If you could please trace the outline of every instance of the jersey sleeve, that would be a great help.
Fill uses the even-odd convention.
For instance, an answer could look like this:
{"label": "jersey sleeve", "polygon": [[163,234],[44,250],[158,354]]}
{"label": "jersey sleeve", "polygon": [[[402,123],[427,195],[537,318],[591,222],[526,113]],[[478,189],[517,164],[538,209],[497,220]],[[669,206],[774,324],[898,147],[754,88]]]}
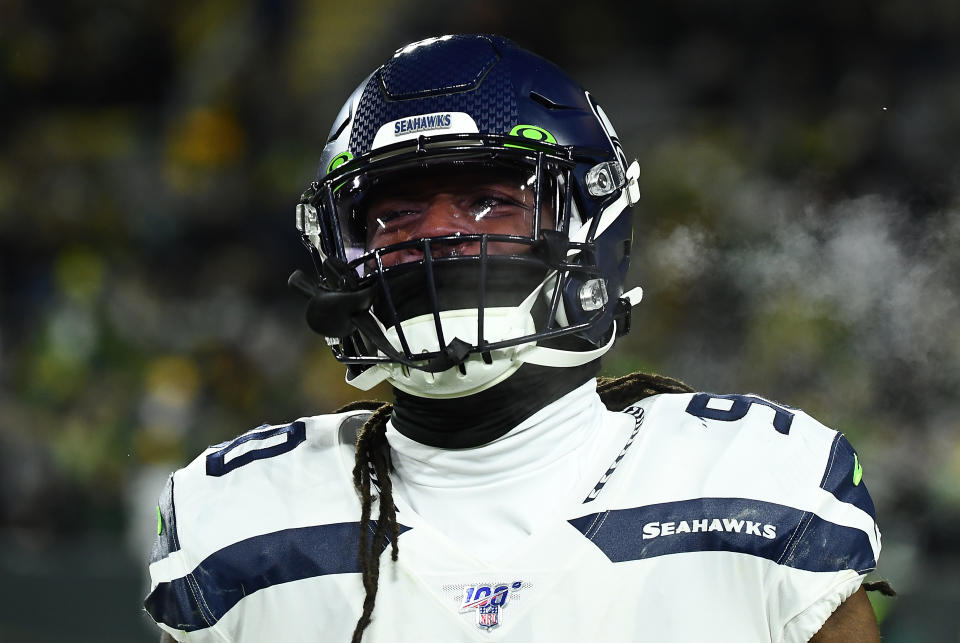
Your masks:
{"label": "jersey sleeve", "polygon": [[687,445],[687,461],[709,473],[703,483],[708,495],[728,504],[745,498],[739,510],[759,517],[753,519],[770,525],[772,538],[763,547],[744,550],[769,560],[763,590],[770,640],[788,642],[808,642],[841,603],[859,588],[865,575],[874,569],[881,549],[874,506],[867,489],[860,457],[844,435],[827,427],[799,409],[788,407],[755,395],[720,395],[700,393],[681,397],[671,404],[685,404],[682,416],[693,416],[699,421],[679,423],[694,440]]}
{"label": "jersey sleeve", "polygon": [[875,508],[863,479],[863,467],[858,454],[843,434],[835,433],[829,447],[818,488],[810,490],[809,501],[801,518],[790,535],[781,563],[789,571],[781,576],[776,595],[771,598],[782,608],[780,614],[783,623],[782,640],[786,642],[805,642],[818,632],[837,607],[860,587],[866,574],[875,569],[880,551],[880,534],[876,522]]}
{"label": "jersey sleeve", "polygon": [[[159,501],[157,538],[149,566],[151,585],[143,606],[161,629],[179,641],[210,643],[264,639],[261,628],[271,628],[279,641],[297,638],[287,634],[298,626],[292,620],[277,627],[274,602],[294,583],[326,574],[331,576],[357,565],[356,543],[342,534],[353,533],[359,508],[351,474],[355,431],[367,416],[363,413],[303,417],[288,424],[261,426],[225,442],[209,447],[185,467],[171,475]],[[311,606],[302,612],[315,620],[317,611]]]}
{"label": "jersey sleeve", "polygon": [[[170,475],[158,502],[157,515],[157,534],[151,554],[149,569],[152,589],[144,601],[144,608],[160,628],[178,641],[221,643],[227,640],[211,627],[214,623],[200,585],[193,576],[192,566],[188,564],[187,554],[182,547],[177,527],[175,493],[178,471]],[[196,627],[200,623],[207,627]]]}

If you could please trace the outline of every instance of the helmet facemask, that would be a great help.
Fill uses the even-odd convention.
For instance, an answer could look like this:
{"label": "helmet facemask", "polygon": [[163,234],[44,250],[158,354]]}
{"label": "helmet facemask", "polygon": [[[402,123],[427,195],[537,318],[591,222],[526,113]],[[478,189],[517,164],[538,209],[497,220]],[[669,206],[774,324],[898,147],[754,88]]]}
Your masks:
{"label": "helmet facemask", "polygon": [[[543,342],[589,330],[607,312],[606,292],[592,294],[602,298],[593,316],[578,324],[567,323],[562,296],[571,280],[602,285],[591,241],[569,242],[569,237],[581,227],[571,177],[577,164],[570,150],[557,146],[508,144],[511,137],[448,135],[385,149],[348,163],[311,186],[298,209],[298,224],[306,242],[322,263],[320,290],[368,294],[369,308],[350,315],[352,331],[335,337],[324,331],[337,359],[348,365],[348,381],[364,390],[385,379],[411,394],[433,397],[456,397],[481,391],[510,376],[522,363],[544,358]],[[326,305],[321,312],[329,316],[344,313]]]}

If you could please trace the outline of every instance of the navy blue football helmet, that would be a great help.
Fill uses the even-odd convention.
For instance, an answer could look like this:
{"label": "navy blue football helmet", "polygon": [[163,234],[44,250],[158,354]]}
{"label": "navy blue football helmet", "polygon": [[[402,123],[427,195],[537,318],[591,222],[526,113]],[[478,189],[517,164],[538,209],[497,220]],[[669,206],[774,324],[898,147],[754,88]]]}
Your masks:
{"label": "navy blue football helmet", "polygon": [[[639,199],[639,165],[628,163],[612,125],[594,98],[553,64],[496,35],[450,35],[408,44],[361,83],[337,116],[322,155],[317,178],[304,193],[297,208],[297,226],[318,267],[315,279],[298,270],[290,283],[310,298],[306,318],[313,329],[326,337],[337,360],[347,365],[347,381],[364,390],[386,379],[399,389],[423,397],[460,397],[481,391],[506,379],[524,363],[561,367],[579,366],[600,357],[629,326],[629,308],[640,299],[641,289],[623,293],[632,239],[632,207]],[[409,215],[407,206],[382,207],[383,197],[439,177],[447,183],[505,181],[512,185],[525,227],[444,227],[411,235],[388,234],[392,221]],[[467,207],[475,224],[500,201],[483,196]]]}

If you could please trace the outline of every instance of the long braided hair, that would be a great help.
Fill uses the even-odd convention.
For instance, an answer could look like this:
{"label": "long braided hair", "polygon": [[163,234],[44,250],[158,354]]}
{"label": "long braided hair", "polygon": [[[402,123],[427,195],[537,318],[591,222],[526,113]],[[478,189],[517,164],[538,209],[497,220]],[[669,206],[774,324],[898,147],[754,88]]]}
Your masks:
{"label": "long braided hair", "polygon": [[[338,412],[364,409],[374,411],[358,432],[353,473],[354,483],[361,500],[361,516],[358,554],[365,593],[362,613],[357,622],[351,643],[360,643],[364,631],[371,621],[379,583],[380,555],[389,542],[391,549],[391,560],[397,561],[399,529],[389,473],[391,466],[386,436],[386,426],[392,412],[392,406],[383,402],[361,401],[342,407]],[[678,380],[655,374],[635,373],[618,378],[598,378],[598,394],[608,410],[619,411],[632,403],[654,394],[692,392],[692,388]],[[379,485],[380,497],[378,519],[371,525],[371,514],[374,497],[371,491],[374,481]],[[372,538],[367,537],[372,530]]]}

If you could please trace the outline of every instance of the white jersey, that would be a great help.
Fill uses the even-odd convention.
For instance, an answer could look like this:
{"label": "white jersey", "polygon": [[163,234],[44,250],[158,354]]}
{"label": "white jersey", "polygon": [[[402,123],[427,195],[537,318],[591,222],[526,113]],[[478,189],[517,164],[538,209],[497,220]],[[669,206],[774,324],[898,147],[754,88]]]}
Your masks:
{"label": "white jersey", "polygon": [[[491,480],[445,525],[440,517],[449,513],[431,493],[419,493],[399,466],[394,497],[400,529],[398,562],[383,552],[373,620],[363,636],[366,641],[522,642],[593,641],[807,641],[875,566],[881,543],[858,457],[845,438],[801,412],[752,396],[697,394],[653,395],[618,413],[596,411],[597,425],[604,429],[600,447],[588,446],[552,460],[567,462],[544,472],[556,493],[529,509],[529,522],[502,508],[516,499]],[[179,641],[217,642],[282,641],[349,641],[365,597],[357,554],[360,506],[352,481],[355,438],[366,412],[310,417],[285,426],[265,426],[211,449],[171,477],[161,501],[160,532],[150,568],[153,585],[144,605],[161,627]]]}

